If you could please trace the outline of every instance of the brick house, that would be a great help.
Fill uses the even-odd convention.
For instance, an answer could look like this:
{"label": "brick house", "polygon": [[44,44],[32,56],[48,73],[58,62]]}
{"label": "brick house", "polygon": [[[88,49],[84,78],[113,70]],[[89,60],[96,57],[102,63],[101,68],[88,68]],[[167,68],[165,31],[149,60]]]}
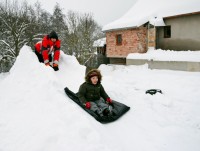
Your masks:
{"label": "brick house", "polygon": [[[129,53],[146,53],[149,47],[174,50],[200,50],[200,6],[200,1],[196,0],[180,0],[164,0],[160,1],[152,0],[139,0],[124,16],[113,22],[103,27],[103,30],[106,34],[106,54],[109,59],[111,64],[126,64],[126,58]],[[140,12],[142,8],[144,11]]]}

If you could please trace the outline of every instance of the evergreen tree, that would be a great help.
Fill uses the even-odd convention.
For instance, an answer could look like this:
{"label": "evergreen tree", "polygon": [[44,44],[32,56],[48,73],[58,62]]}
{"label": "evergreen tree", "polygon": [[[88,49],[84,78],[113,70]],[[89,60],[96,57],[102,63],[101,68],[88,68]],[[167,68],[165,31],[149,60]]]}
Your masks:
{"label": "evergreen tree", "polygon": [[62,50],[65,52],[67,48],[66,49],[66,44],[64,40],[65,38],[66,40],[67,33],[68,31],[65,20],[65,15],[64,15],[60,6],[57,2],[56,5],[55,5],[53,14],[51,18],[51,30],[57,31],[55,32],[58,34],[59,38],[62,42],[61,47],[62,45]]}

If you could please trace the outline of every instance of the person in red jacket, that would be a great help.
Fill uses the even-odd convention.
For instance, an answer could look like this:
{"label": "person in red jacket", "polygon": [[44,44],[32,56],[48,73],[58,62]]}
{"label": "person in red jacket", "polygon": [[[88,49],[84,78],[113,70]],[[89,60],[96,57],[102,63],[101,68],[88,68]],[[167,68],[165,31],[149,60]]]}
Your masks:
{"label": "person in red jacket", "polygon": [[[46,66],[50,66],[50,62],[54,61],[53,62],[52,66],[55,71],[59,70],[58,66],[60,55],[60,43],[61,43],[56,32],[54,31],[53,31],[48,35],[47,35],[40,41],[35,44],[35,54],[37,55],[39,62],[43,62]],[[52,55],[53,53],[53,57],[52,59]]]}

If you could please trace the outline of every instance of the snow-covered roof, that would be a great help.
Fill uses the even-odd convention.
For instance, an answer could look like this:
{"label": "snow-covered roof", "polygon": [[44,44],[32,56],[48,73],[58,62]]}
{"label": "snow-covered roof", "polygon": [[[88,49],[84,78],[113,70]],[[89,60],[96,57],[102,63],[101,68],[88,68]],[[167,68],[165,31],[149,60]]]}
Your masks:
{"label": "snow-covered roof", "polygon": [[144,24],[149,21],[152,24],[156,26],[164,26],[163,18],[166,17],[184,14],[195,12],[199,12],[200,10],[200,0],[138,0],[130,10],[124,15],[120,18],[108,24],[103,27],[103,31],[107,31],[112,30],[121,29],[125,28],[138,27]]}
{"label": "snow-covered roof", "polygon": [[99,39],[95,41],[94,40],[93,47],[103,47],[106,43],[106,38],[102,38],[100,39]]}

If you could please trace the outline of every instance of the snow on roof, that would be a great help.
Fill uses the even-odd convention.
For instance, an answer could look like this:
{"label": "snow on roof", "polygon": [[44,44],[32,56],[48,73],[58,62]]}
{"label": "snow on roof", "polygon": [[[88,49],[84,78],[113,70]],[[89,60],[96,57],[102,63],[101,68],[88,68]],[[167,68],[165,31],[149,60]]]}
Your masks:
{"label": "snow on roof", "polygon": [[102,38],[100,39],[99,39],[95,41],[94,40],[93,47],[103,47],[106,43],[106,38]]}
{"label": "snow on roof", "polygon": [[102,30],[105,31],[120,29],[125,28],[138,27],[149,21],[150,21],[150,23],[156,26],[164,26],[163,18],[166,17],[184,14],[195,12],[199,12],[200,10],[200,0],[150,0],[138,0],[130,10],[124,15],[120,18],[104,26]]}

